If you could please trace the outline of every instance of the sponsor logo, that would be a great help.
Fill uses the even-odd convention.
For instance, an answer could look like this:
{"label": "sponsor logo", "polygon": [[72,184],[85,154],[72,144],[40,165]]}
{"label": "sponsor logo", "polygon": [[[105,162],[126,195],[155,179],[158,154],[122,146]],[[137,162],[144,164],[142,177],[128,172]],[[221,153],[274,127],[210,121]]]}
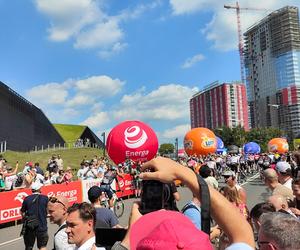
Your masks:
{"label": "sponsor logo", "polygon": [[124,133],[125,138],[124,142],[127,147],[133,149],[139,148],[140,147],[145,143],[148,138],[147,134],[146,133],[143,129],[141,130],[139,126],[134,126],[127,128]]}
{"label": "sponsor logo", "polygon": [[119,187],[122,188],[123,188],[125,184],[123,180],[121,180],[117,183],[119,183]]}
{"label": "sponsor logo", "polygon": [[134,151],[136,152],[130,151],[126,151],[125,153],[126,157],[145,157],[149,154],[149,150],[145,150],[141,151]]}
{"label": "sponsor logo", "polygon": [[70,198],[72,198],[77,195],[77,190],[71,190],[67,191],[62,191],[52,192],[52,191],[47,194],[48,197],[55,196],[62,196]]}
{"label": "sponsor logo", "polygon": [[215,141],[213,138],[203,137],[202,136],[203,142],[202,140],[202,145],[204,148],[208,148],[213,146]]}
{"label": "sponsor logo", "polygon": [[26,196],[27,198],[28,194],[25,192],[21,192],[17,194],[17,195],[14,199],[15,201],[19,201],[20,203],[24,203],[23,202]]}
{"label": "sponsor logo", "polygon": [[21,215],[20,211],[21,207],[17,207],[15,208],[14,208],[3,210],[0,211],[0,221],[8,220],[16,218],[19,218]]}
{"label": "sponsor logo", "polygon": [[277,148],[277,145],[270,145],[270,151],[273,151],[277,150],[278,146]]}
{"label": "sponsor logo", "polygon": [[184,148],[187,149],[192,150],[193,148],[193,141],[191,140],[185,140],[184,143]]}

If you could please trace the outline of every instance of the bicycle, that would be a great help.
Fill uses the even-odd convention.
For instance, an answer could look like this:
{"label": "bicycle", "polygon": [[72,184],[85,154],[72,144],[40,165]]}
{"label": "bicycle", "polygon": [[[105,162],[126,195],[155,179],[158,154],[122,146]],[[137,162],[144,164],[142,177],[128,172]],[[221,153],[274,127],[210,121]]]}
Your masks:
{"label": "bicycle", "polygon": [[[125,206],[124,202],[122,198],[117,197],[116,192],[117,191],[113,190],[110,186],[110,189],[113,193],[113,211],[117,218],[120,218],[124,213]],[[106,193],[105,192],[105,196],[101,199],[101,204],[102,206],[110,209],[109,203],[109,199]],[[122,190],[118,190],[122,193],[125,192]]]}

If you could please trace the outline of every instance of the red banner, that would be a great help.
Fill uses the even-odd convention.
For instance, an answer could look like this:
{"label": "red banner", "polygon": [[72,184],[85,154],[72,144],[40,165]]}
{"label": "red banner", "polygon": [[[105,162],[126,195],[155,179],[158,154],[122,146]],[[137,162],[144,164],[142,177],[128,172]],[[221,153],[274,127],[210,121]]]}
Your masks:
{"label": "red banner", "polygon": [[[7,192],[0,192],[0,224],[21,219],[21,215],[20,211],[24,198],[32,193],[30,189],[29,189],[21,189],[19,190],[15,190]],[[75,182],[71,182],[67,184],[56,184],[42,187],[41,192],[48,196],[57,196],[59,195],[67,197],[71,205],[75,202],[82,202],[82,193],[81,184],[80,180]]]}
{"label": "red banner", "polygon": [[116,193],[118,197],[122,197],[132,195],[134,194],[133,177],[129,174],[125,174],[123,178],[118,176],[117,177],[118,182],[117,183],[116,185],[119,185],[119,187],[116,187],[116,190],[122,190],[117,192]]}

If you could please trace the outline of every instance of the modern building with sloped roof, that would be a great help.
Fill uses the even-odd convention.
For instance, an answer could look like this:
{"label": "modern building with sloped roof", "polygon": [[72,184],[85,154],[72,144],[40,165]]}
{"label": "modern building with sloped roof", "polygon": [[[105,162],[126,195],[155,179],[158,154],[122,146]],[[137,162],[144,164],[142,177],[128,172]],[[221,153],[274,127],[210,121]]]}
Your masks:
{"label": "modern building with sloped roof", "polygon": [[1,116],[0,121],[0,142],[3,146],[3,142],[5,142],[5,150],[22,151],[27,151],[34,150],[34,148],[46,147],[48,145],[62,145],[66,142],[64,140],[53,126],[41,109],[37,107],[2,82],[0,80],[0,112]]}
{"label": "modern building with sloped roof", "polygon": [[88,126],[81,125],[59,124],[53,124],[53,125],[69,147],[77,146],[78,147],[83,146],[87,146],[87,144],[91,147],[103,147],[104,145],[103,143],[96,135]]}

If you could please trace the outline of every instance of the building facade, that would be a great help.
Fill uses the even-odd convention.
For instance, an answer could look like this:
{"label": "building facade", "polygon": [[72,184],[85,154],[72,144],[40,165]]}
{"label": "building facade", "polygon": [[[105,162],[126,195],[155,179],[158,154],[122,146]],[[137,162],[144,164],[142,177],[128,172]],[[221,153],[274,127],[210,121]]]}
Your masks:
{"label": "building facade", "polygon": [[0,82],[0,112],[1,116],[0,129],[0,142],[6,141],[6,150],[23,151],[28,151],[32,150],[36,147],[51,145],[63,145],[65,142],[50,122],[42,111],[17,93],[2,82]]}
{"label": "building facade", "polygon": [[190,108],[191,126],[192,128],[199,127],[206,127],[212,129],[222,127],[222,126],[235,127],[239,125],[243,127],[247,130],[249,129],[248,122],[248,109],[246,92],[246,88],[244,84],[240,83],[226,83],[220,84],[219,82],[215,82],[210,85],[209,86],[193,96],[190,100]]}
{"label": "building facade", "polygon": [[276,127],[293,130],[285,132],[289,133],[296,134],[295,127],[284,123],[295,118],[300,119],[300,112],[296,114],[294,109],[289,106],[294,105],[283,98],[290,89],[297,89],[300,84],[300,34],[298,8],[287,6],[272,13],[253,26],[244,34],[245,40],[245,56],[246,78],[248,100],[249,102],[251,127],[255,128],[264,127]]}

